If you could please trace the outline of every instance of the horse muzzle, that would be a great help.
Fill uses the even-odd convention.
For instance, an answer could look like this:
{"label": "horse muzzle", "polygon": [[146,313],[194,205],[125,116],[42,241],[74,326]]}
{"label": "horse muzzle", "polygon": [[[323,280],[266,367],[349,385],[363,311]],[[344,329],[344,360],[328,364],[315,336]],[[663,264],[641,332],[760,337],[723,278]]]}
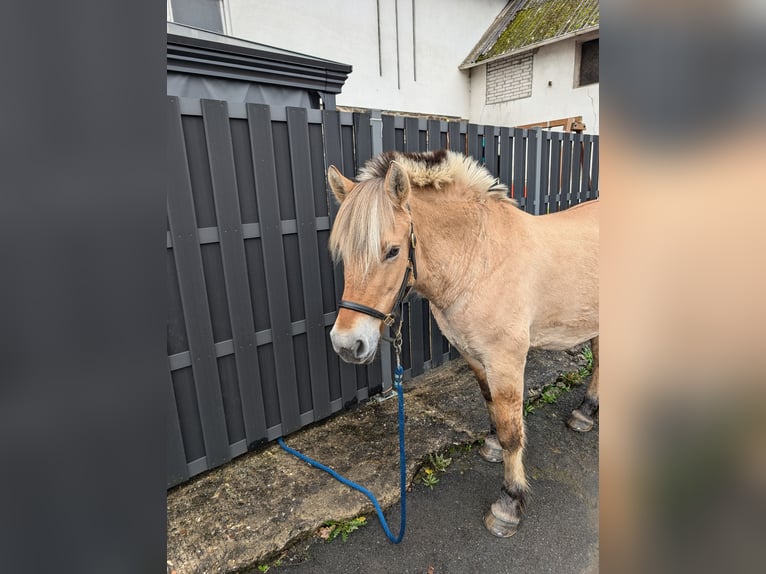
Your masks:
{"label": "horse muzzle", "polygon": [[346,362],[356,364],[367,364],[372,362],[375,356],[380,336],[378,330],[361,329],[345,330],[341,331],[333,327],[330,334],[333,347],[336,353]]}

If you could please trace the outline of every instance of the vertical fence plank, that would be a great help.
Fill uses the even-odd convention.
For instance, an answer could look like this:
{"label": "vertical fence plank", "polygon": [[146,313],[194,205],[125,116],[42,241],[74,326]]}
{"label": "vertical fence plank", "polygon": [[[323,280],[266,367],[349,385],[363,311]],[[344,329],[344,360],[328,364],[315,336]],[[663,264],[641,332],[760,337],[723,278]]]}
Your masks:
{"label": "vertical fence plank", "polygon": [[571,188],[571,199],[572,205],[580,204],[583,200],[580,196],[582,169],[582,133],[575,133],[573,139],[573,152],[572,165]]}
{"label": "vertical fence plank", "polygon": [[290,161],[296,210],[296,220],[303,292],[310,373],[310,380],[314,420],[318,420],[331,414],[324,320],[319,263],[319,253],[313,197],[313,177],[311,166],[308,121],[306,108],[289,107],[286,109],[290,150]]}
{"label": "vertical fence plank", "polygon": [[189,476],[180,424],[176,399],[170,372],[168,371],[167,375],[168,387],[168,402],[166,456],[167,460],[166,481],[167,487],[171,487],[187,480]]}
{"label": "vertical fence plank", "polygon": [[383,151],[391,151],[396,149],[395,117],[393,116],[384,114],[382,117],[382,125]]}
{"label": "vertical fence plank", "polygon": [[452,121],[454,122],[448,122],[448,140],[449,150],[464,153],[465,151],[465,143],[460,131],[460,122]]}
{"label": "vertical fence plank", "polygon": [[495,132],[495,126],[485,125],[484,128],[484,164],[488,171],[494,176],[498,176],[497,165],[497,148]]}
{"label": "vertical fence plank", "polygon": [[287,272],[285,265],[278,192],[270,108],[266,105],[248,103],[247,111],[257,195],[257,204],[261,220],[260,225],[272,336],[272,345],[275,359],[277,387],[282,436],[300,427],[300,412],[295,361],[291,330],[290,307],[288,297]]}
{"label": "vertical fence plank", "polygon": [[[448,139],[449,149],[456,152],[465,153],[465,140],[461,134],[461,129],[460,122],[448,122]],[[452,359],[456,358],[460,355],[454,346],[450,345],[449,357]]]}
{"label": "vertical fence plank", "polygon": [[540,214],[546,214],[551,212],[550,206],[549,177],[550,147],[551,142],[550,140],[551,132],[546,130],[541,132],[540,146],[540,166],[539,171],[540,183]]}
{"label": "vertical fence plank", "polygon": [[512,185],[513,146],[512,133],[511,129],[506,127],[501,127],[498,142],[500,150],[500,158],[499,173],[500,181],[508,187],[510,193]]}
{"label": "vertical fence plank", "polygon": [[[373,147],[371,121],[372,121],[371,114],[367,113],[353,113],[353,120],[355,155],[358,172],[373,155]],[[379,352],[380,360],[375,361],[366,367],[367,371],[367,382],[366,386],[368,390],[381,384],[388,377],[384,377],[383,370],[390,372],[390,345],[382,345]]]}
{"label": "vertical fence plank", "polygon": [[526,194],[526,184],[524,176],[525,144],[525,130],[518,128],[514,128],[513,133],[514,152],[513,159],[513,181],[512,186],[513,196],[519,203],[521,207],[525,207],[525,203],[523,199]]}
{"label": "vertical fence plank", "polygon": [[208,469],[219,465],[231,459],[210,316],[192,193],[178,97],[169,97],[168,122],[168,217],[179,279],[179,287],[188,334],[193,373]]}
{"label": "vertical fence plank", "polygon": [[572,157],[572,135],[569,131],[562,135],[562,161],[561,176],[562,180],[560,205],[562,211],[573,205],[573,200],[571,192],[572,183],[571,179]]}
{"label": "vertical fence plank", "polygon": [[469,123],[467,126],[467,142],[468,146],[467,153],[469,155],[481,163],[483,159],[482,156],[483,150],[480,145],[478,131],[478,124]]}
{"label": "vertical fence plank", "polygon": [[560,207],[562,199],[561,192],[562,183],[561,174],[562,134],[558,132],[551,132],[550,181],[550,206],[551,212],[559,211],[563,208]]}
{"label": "vertical fence plank", "polygon": [[591,183],[591,164],[593,140],[593,135],[583,135],[583,171],[581,181],[580,195],[583,202],[593,199],[593,195]]}
{"label": "vertical fence plank", "polygon": [[226,292],[232,328],[232,337],[235,352],[234,356],[246,438],[249,446],[266,437],[265,415],[261,389],[260,372],[255,339],[255,332],[246,263],[235,169],[230,127],[226,102],[203,100],[202,107],[221,250]]}
{"label": "vertical fence plank", "polygon": [[541,155],[542,151],[541,146],[542,132],[539,127],[527,131],[527,181],[526,185],[527,189],[527,199],[526,212],[535,215],[540,215],[542,212],[540,208],[540,179]]}
{"label": "vertical fence plank", "polygon": [[600,138],[596,136],[593,143],[593,156],[591,172],[591,188],[593,192],[592,198],[599,198],[599,152]]}
{"label": "vertical fence plank", "polygon": [[373,153],[371,126],[371,117],[369,113],[353,113],[355,152],[357,167],[357,171],[372,157]]}
{"label": "vertical fence plank", "polygon": [[[442,364],[443,360],[443,342],[442,344],[443,335],[429,309],[430,338],[431,358],[432,368]],[[428,120],[427,125],[427,151],[435,151],[442,148],[440,120]]]}
{"label": "vertical fence plank", "polygon": [[[339,112],[324,110],[323,115],[323,124],[325,141],[325,155],[327,166],[334,165],[347,177],[352,178],[353,166],[344,166],[341,142],[341,125]],[[348,406],[356,402],[356,391],[357,387],[355,367],[335,356],[339,363],[342,403],[344,407]],[[336,265],[334,269],[336,304],[341,300],[343,291],[343,274],[342,265]],[[334,198],[330,198],[330,223],[333,224],[338,208],[337,203]]]}
{"label": "vertical fence plank", "polygon": [[[409,305],[411,337],[410,335],[412,376],[416,376],[424,372],[424,343],[425,335],[424,331],[423,310],[424,301],[419,298],[412,298]],[[405,135],[406,147],[405,151],[411,152],[426,151],[420,149],[419,126],[418,118],[408,116],[405,120]]]}

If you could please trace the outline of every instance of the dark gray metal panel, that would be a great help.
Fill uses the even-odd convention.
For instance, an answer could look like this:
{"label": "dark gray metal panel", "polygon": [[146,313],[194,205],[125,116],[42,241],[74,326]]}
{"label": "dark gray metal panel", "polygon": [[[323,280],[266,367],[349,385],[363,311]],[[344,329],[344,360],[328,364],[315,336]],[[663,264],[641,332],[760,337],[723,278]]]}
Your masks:
{"label": "dark gray metal panel", "polygon": [[[423,307],[424,303],[422,299],[417,298],[412,300],[409,306],[410,318],[410,324],[412,331],[411,341],[412,355],[412,364],[413,376],[420,374],[424,371],[424,343],[428,340],[427,333],[424,328],[423,313]],[[418,118],[412,117],[405,117],[405,129],[406,151],[410,152],[427,151],[420,148],[420,144]]]}
{"label": "dark gray metal panel", "polygon": [[524,173],[525,157],[525,130],[518,128],[514,128],[513,132],[514,140],[513,171],[513,176],[512,189],[513,197],[519,201],[520,206],[524,207],[525,185]]}
{"label": "dark gray metal panel", "polygon": [[[308,125],[311,163],[312,185],[314,192],[314,208],[317,219],[317,230],[325,230],[329,229],[329,200],[334,201],[334,198],[328,197],[325,181],[324,148],[322,130],[321,124],[310,124]],[[326,249],[326,243],[319,246],[323,249]]]}
{"label": "dark gray metal panel", "polygon": [[169,488],[187,480],[189,477],[179,419],[176,400],[170,372],[167,373],[168,388],[168,395],[167,438],[166,448],[167,466],[166,474],[167,486]]}
{"label": "dark gray metal panel", "polygon": [[512,130],[507,127],[501,127],[498,143],[500,150],[500,158],[499,173],[500,181],[506,185],[510,192],[512,181],[513,153],[513,149]]}
{"label": "dark gray metal panel", "polygon": [[599,198],[599,154],[600,136],[595,136],[593,144],[593,164],[591,178],[591,184],[594,191],[594,198]]}
{"label": "dark gray metal panel", "polygon": [[383,151],[390,151],[396,149],[395,134],[395,117],[393,116],[383,114],[381,117],[382,123]]}
{"label": "dark gray metal panel", "polygon": [[315,421],[331,414],[323,305],[319,288],[322,284],[319,261],[319,249],[313,199],[314,195],[310,155],[309,134],[306,110],[302,108],[287,108],[287,119],[290,142],[290,153],[298,230],[299,251],[301,264],[306,327],[306,341],[308,349],[312,403]]}
{"label": "dark gray metal panel", "polygon": [[232,119],[231,108],[229,104],[229,114],[235,167],[240,210],[243,224],[250,225],[257,225],[258,219],[254,178],[252,166],[248,127],[246,119]]}
{"label": "dark gray metal panel", "polygon": [[230,460],[230,456],[223,405],[214,350],[212,328],[208,311],[207,297],[194,208],[178,99],[168,97],[168,186],[167,190],[168,216],[173,240],[180,291],[188,333],[195,387],[208,464],[212,467]]}
{"label": "dark gray metal panel", "polygon": [[591,166],[593,139],[593,135],[583,135],[583,171],[581,180],[580,195],[582,201],[587,201],[593,198],[590,182],[591,174]]}
{"label": "dark gray metal panel", "polygon": [[241,415],[248,446],[264,439],[266,435],[266,425],[260,378],[260,369],[256,349],[255,332],[244,244],[241,231],[242,224],[230,126],[225,102],[203,100],[202,105],[217,219],[219,223],[220,246],[225,280],[225,292],[228,300],[238,388],[242,411]]}
{"label": "dark gray metal panel", "polygon": [[465,140],[460,131],[460,122],[448,122],[448,141],[449,149],[456,152],[465,153]]}
{"label": "dark gray metal panel", "polygon": [[467,129],[468,154],[481,163],[483,159],[482,157],[483,148],[480,144],[478,132],[478,125],[469,122]]}
{"label": "dark gray metal panel", "polygon": [[581,203],[583,200],[580,196],[580,192],[582,169],[581,161],[582,161],[582,133],[575,133],[573,139],[573,147],[572,170],[571,182],[572,200],[573,205]]}
{"label": "dark gray metal panel", "polygon": [[354,113],[353,116],[356,151],[357,172],[373,155],[372,144],[371,119],[370,113]]}
{"label": "dark gray metal panel", "polygon": [[549,172],[551,135],[550,131],[542,131],[540,144],[541,146],[541,157],[539,177],[540,177],[540,214],[546,214],[550,212]]}
{"label": "dark gray metal panel", "polygon": [[568,132],[562,133],[562,177],[560,208],[562,211],[570,207],[572,199],[571,192],[571,176],[572,154],[572,134]]}
{"label": "dark gray metal panel", "polygon": [[496,177],[498,176],[497,165],[497,151],[495,131],[494,126],[486,125],[484,127],[484,165],[491,174]]}
{"label": "dark gray metal panel", "polygon": [[536,215],[540,214],[538,191],[538,167],[537,163],[538,159],[538,148],[540,129],[529,129],[527,132],[527,143],[526,180],[525,184],[527,199],[525,208],[528,213]]}
{"label": "dark gray metal panel", "polygon": [[261,219],[262,244],[270,314],[277,385],[282,432],[286,434],[300,427],[299,399],[296,384],[295,364],[290,327],[290,318],[287,279],[281,230],[276,170],[270,110],[266,105],[248,104],[247,108],[257,193],[258,209]]}
{"label": "dark gray metal panel", "polygon": [[[448,139],[449,149],[456,152],[465,153],[465,139],[461,132],[460,122],[448,122]],[[450,346],[450,358],[456,358],[460,355],[454,347]]]}
{"label": "dark gray metal panel", "polygon": [[[430,326],[430,344],[432,365],[437,366],[442,363],[443,355],[442,347],[443,343],[443,336],[435,320],[431,314],[429,304],[429,321],[425,324]],[[437,120],[429,120],[427,124],[428,142],[428,151],[436,151],[443,147],[442,143],[441,122]]]}
{"label": "dark gray metal panel", "polygon": [[561,166],[562,144],[562,134],[558,132],[551,132],[550,170],[550,204],[551,212],[556,212],[562,209],[560,206],[561,200]]}
{"label": "dark gray metal panel", "polygon": [[[351,176],[348,170],[353,170],[353,165],[345,166],[343,162],[341,135],[341,125],[339,112],[329,111],[323,111],[323,122],[325,141],[325,158],[328,166],[335,165],[347,177]],[[341,398],[344,407],[354,403],[356,399],[356,374],[353,366],[343,361],[335,353],[334,357],[337,362],[340,376]],[[336,305],[341,300],[344,286],[342,265],[337,265],[334,270]],[[330,219],[332,223],[337,213],[337,204],[333,198],[331,202]]]}
{"label": "dark gray metal panel", "polygon": [[172,250],[166,250],[167,261],[168,285],[168,311],[167,334],[167,354],[171,355],[187,351],[189,347],[183,315],[183,310],[180,293],[176,268]]}
{"label": "dark gray metal panel", "polygon": [[[353,113],[353,120],[355,151],[355,156],[358,172],[373,155],[372,129],[371,124],[371,113]],[[379,356],[373,363],[367,366],[365,376],[365,388],[379,388],[383,382],[385,369],[385,376],[386,388],[390,387],[391,377],[390,345],[381,345]],[[359,379],[356,386],[359,390],[362,383]]]}
{"label": "dark gray metal panel", "polygon": [[427,145],[426,149],[429,151],[435,151],[443,148],[442,143],[440,127],[440,121],[431,119],[427,123]]}
{"label": "dark gray metal panel", "polygon": [[192,196],[197,223],[199,228],[210,227],[217,227],[211,184],[203,119],[196,116],[181,115],[182,128],[182,137],[184,142],[187,159],[187,168],[189,175]]}
{"label": "dark gray metal panel", "polygon": [[241,441],[248,442],[245,427],[242,400],[240,395],[239,378],[237,373],[236,356],[232,347],[232,352],[223,357],[218,358],[217,362],[226,422],[228,439],[230,446]]}

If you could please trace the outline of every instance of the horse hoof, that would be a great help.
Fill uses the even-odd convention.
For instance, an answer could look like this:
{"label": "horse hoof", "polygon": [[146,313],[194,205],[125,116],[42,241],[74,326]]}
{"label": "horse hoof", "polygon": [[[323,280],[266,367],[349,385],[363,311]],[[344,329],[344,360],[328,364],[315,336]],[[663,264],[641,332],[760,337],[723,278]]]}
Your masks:
{"label": "horse hoof", "polygon": [[486,437],[485,441],[479,449],[479,455],[486,461],[493,463],[503,462],[503,450],[494,434]]}
{"label": "horse hoof", "polygon": [[576,410],[572,412],[572,415],[567,422],[567,426],[571,429],[578,432],[587,432],[592,429],[594,424],[593,420],[588,418],[580,412]]}
{"label": "horse hoof", "polygon": [[514,535],[517,532],[519,521],[512,522],[495,516],[490,508],[486,513],[484,517],[484,525],[490,533],[497,537],[508,538]]}

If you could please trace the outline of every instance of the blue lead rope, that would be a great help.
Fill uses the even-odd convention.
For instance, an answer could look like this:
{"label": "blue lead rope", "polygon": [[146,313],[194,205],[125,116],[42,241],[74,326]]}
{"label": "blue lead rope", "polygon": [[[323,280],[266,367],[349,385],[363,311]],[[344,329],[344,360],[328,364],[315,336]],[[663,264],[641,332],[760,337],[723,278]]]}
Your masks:
{"label": "blue lead rope", "polygon": [[311,465],[328,473],[342,483],[364,494],[373,504],[386,535],[392,543],[397,544],[401,542],[404,536],[406,520],[406,473],[404,435],[404,401],[402,384],[403,374],[403,369],[401,365],[396,366],[393,387],[397,390],[398,398],[399,451],[400,467],[401,516],[399,533],[396,537],[392,534],[384,517],[381,507],[374,495],[367,489],[340,475],[336,471],[287,446],[282,437],[278,438],[278,444],[286,451]]}

